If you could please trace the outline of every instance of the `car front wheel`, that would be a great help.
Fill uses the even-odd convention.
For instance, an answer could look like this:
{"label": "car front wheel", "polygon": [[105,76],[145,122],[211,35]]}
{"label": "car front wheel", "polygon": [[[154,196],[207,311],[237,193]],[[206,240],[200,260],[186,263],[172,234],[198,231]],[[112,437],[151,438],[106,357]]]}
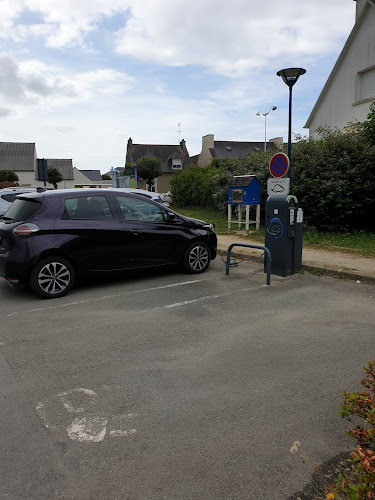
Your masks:
{"label": "car front wheel", "polygon": [[49,299],[61,297],[67,293],[72,287],[75,281],[75,272],[73,266],[66,259],[59,257],[50,257],[40,261],[33,269],[30,276],[30,285],[32,290],[38,295],[43,298]]}
{"label": "car front wheel", "polygon": [[210,263],[210,252],[209,248],[205,243],[201,242],[196,242],[189,246],[185,254],[184,261],[184,267],[187,272],[191,274],[195,274],[202,273],[207,269]]}

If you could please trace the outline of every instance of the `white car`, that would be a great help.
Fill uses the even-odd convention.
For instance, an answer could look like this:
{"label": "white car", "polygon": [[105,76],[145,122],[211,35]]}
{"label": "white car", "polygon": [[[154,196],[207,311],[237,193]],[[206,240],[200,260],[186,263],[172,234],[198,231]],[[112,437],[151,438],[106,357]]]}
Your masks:
{"label": "white car", "polygon": [[42,192],[46,190],[52,188],[38,187],[12,187],[0,189],[0,217],[5,214],[5,213],[11,205],[18,194],[29,192]]}
{"label": "white car", "polygon": [[163,205],[167,207],[169,207],[169,203],[167,201],[163,201],[159,193],[149,191],[141,189],[131,188],[114,188],[121,191],[139,195],[145,197]]}

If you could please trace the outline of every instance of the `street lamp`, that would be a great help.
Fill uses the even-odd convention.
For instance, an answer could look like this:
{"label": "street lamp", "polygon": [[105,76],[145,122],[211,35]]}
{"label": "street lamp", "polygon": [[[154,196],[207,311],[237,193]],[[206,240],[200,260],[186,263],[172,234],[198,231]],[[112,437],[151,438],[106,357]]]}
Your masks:
{"label": "street lamp", "polygon": [[264,152],[266,152],[266,122],[267,116],[270,112],[272,109],[272,111],[277,109],[277,107],[276,106],[272,106],[269,110],[268,112],[263,113],[258,111],[256,114],[258,116],[259,116],[263,115],[265,118],[265,133],[264,148]]}
{"label": "street lamp", "polygon": [[288,172],[289,179],[291,176],[290,171],[291,173],[291,121],[292,99],[292,87],[297,81],[300,76],[306,73],[306,70],[302,68],[289,68],[287,69],[283,69],[277,72],[277,76],[281,77],[286,85],[288,85],[289,89],[289,113],[288,136],[288,154],[290,165]]}

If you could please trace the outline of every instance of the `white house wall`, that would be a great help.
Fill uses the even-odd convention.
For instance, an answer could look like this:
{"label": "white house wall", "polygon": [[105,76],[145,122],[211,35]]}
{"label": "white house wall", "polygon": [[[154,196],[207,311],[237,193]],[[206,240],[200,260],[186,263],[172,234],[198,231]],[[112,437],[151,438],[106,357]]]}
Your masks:
{"label": "white house wall", "polygon": [[347,126],[351,122],[362,122],[366,120],[371,102],[375,100],[375,86],[373,90],[373,97],[360,101],[359,82],[359,73],[372,67],[375,72],[375,7],[370,6],[349,46],[347,51],[335,73],[309,125],[310,136],[317,137],[318,135],[315,131],[318,126],[328,126],[333,129],[337,128],[341,130]]}
{"label": "white house wall", "polygon": [[[64,180],[58,183],[58,189],[70,189],[75,188],[76,185],[81,185],[85,186],[92,185],[100,185],[103,187],[107,186],[112,187],[112,181],[104,181],[100,182],[96,181],[92,181],[78,170],[74,166],[73,170],[74,180]],[[44,186],[44,182],[35,179],[35,172],[31,171],[15,171],[19,179],[18,184],[21,186],[27,186],[42,187]],[[47,182],[47,187],[52,187],[52,185]]]}
{"label": "white house wall", "polygon": [[[35,179],[35,172],[31,171],[15,171],[19,179],[18,184],[21,186],[29,186],[42,187],[44,186],[44,182]],[[63,189],[74,188],[74,180],[64,180],[58,183],[58,188]],[[52,184],[47,183],[46,183],[47,187],[52,187]]]}

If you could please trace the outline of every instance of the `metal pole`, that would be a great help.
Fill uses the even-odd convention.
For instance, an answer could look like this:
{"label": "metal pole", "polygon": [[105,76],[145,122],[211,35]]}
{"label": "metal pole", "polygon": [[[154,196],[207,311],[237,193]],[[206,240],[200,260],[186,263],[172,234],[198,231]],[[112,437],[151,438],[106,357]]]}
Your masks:
{"label": "metal pole", "polygon": [[292,110],[292,86],[290,86],[289,89],[289,116],[288,135],[288,155],[290,164],[287,176],[291,179],[291,146],[292,148],[291,141],[291,130]]}
{"label": "metal pole", "polygon": [[266,152],[266,121],[268,112],[267,114],[266,112],[265,117],[265,135],[264,148],[264,152]]}

